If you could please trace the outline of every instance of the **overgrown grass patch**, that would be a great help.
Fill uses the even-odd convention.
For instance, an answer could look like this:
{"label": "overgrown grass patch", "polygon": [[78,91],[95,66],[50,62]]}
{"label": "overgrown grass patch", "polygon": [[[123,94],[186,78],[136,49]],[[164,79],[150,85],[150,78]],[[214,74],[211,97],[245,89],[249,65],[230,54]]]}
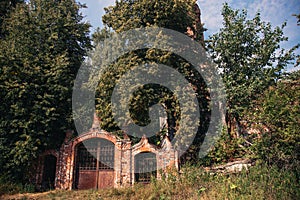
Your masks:
{"label": "overgrown grass patch", "polygon": [[217,173],[213,174],[199,166],[186,165],[182,169],[180,175],[175,171],[170,172],[160,180],[153,179],[151,183],[146,185],[140,184],[136,184],[132,187],[97,190],[70,191],[56,190],[44,193],[36,194],[20,194],[12,196],[10,195],[3,196],[4,199],[36,199],[41,200],[72,199],[103,200],[101,199],[136,200],[147,199],[151,200],[194,199],[246,199],[253,199],[257,200],[264,199],[300,199],[300,184],[293,172],[279,169],[275,167],[270,167],[262,165],[258,165],[251,168],[247,171],[243,171],[239,173],[231,174],[227,174]]}

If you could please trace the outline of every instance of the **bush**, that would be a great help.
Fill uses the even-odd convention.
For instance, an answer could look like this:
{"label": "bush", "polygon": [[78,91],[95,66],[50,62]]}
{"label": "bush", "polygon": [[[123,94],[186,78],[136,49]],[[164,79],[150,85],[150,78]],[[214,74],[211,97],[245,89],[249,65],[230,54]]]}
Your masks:
{"label": "bush", "polygon": [[0,176],[0,195],[9,194],[26,193],[30,193],[35,192],[35,186],[31,184],[29,184],[13,183],[9,181],[8,182],[6,177],[2,176],[1,178]]}
{"label": "bush", "polygon": [[300,83],[299,85],[300,75],[296,80],[290,79],[279,82],[276,87],[272,87],[262,96],[261,101],[257,103],[256,110],[253,114],[253,118],[257,123],[258,128],[263,129],[262,134],[260,139],[253,148],[258,159],[268,163],[270,165],[275,165],[280,168],[284,168],[288,170],[292,170],[299,173],[300,155],[300,136],[299,132],[300,114],[300,106],[299,102],[300,96]]}
{"label": "bush", "polygon": [[210,166],[215,164],[219,164],[234,160],[238,158],[240,158],[246,155],[247,153],[247,149],[243,148],[241,144],[243,143],[243,138],[235,138],[231,136],[234,134],[230,135],[224,128],[219,138],[216,142],[213,148],[205,157],[200,159],[199,162],[202,165],[206,166]]}

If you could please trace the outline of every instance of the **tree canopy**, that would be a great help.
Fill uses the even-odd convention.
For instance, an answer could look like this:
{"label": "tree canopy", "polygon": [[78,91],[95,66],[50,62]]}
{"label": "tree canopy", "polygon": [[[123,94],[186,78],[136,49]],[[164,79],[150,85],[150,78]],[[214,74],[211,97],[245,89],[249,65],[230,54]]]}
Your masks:
{"label": "tree canopy", "polygon": [[286,168],[293,169],[297,174],[299,163],[299,139],[298,135],[299,117],[299,103],[297,99],[299,99],[299,71],[292,73],[284,73],[288,66],[292,66],[297,56],[294,51],[299,45],[287,50],[280,47],[282,43],[289,39],[283,35],[284,22],[281,27],[273,28],[270,23],[265,22],[261,20],[259,11],[253,19],[247,19],[247,10],[235,10],[224,4],[222,12],[223,18],[223,26],[218,33],[210,36],[207,46],[208,51],[217,65],[226,87],[227,103],[227,112],[226,116],[227,128],[214,148],[202,161],[203,164],[210,165],[214,163],[226,162],[238,158],[245,157],[257,159],[269,165],[275,164],[281,168]]}
{"label": "tree canopy", "polygon": [[142,0],[138,1],[130,0],[119,0],[121,1],[116,1],[116,5],[104,9],[106,13],[103,17],[103,23],[117,32],[121,32],[135,28],[138,28],[155,25],[155,26],[167,28],[181,32],[185,32],[187,27],[193,24],[194,14],[190,14],[195,3],[195,1],[186,2],[181,0],[177,1],[171,0],[161,1],[157,0],[151,1]]}
{"label": "tree canopy", "polygon": [[227,124],[229,128],[229,133],[235,127],[235,123],[239,124],[239,122],[250,107],[254,100],[271,85],[274,85],[277,80],[281,77],[282,72],[293,60],[293,56],[292,51],[286,51],[280,47],[281,43],[289,39],[283,35],[283,29],[286,25],[284,22],[281,27],[277,27],[273,28],[270,23],[265,22],[261,20],[259,11],[253,19],[247,19],[247,10],[234,10],[225,3],[222,11],[223,19],[223,26],[218,33],[210,36],[207,46],[208,51],[215,63],[217,64],[226,86],[227,102]]}
{"label": "tree canopy", "polygon": [[[203,112],[201,123],[199,130],[199,135],[204,134],[206,127],[204,127],[208,112],[208,101],[206,98],[208,95],[204,81],[200,74],[185,60],[171,53],[152,48],[144,48],[127,53],[119,58],[109,66],[102,66],[106,69],[101,76],[96,94],[96,107],[97,113],[101,121],[101,127],[109,131],[118,131],[120,129],[114,121],[111,104],[111,96],[118,79],[128,71],[136,67],[147,68],[147,65],[151,65],[164,64],[177,70],[190,82],[194,89],[200,104],[200,108]],[[185,34],[188,26],[192,26],[195,22],[195,1],[178,1],[172,0],[162,1],[158,0],[152,1],[140,1],[122,0],[116,2],[116,6],[111,6],[105,9],[106,12],[102,19],[105,27],[108,27],[112,32],[119,33],[137,28],[150,27],[161,27],[171,29]],[[157,84],[150,84],[140,88],[134,93],[130,102],[131,116],[137,124],[143,126],[149,124],[149,108],[155,104],[161,104],[165,109],[168,116],[168,124],[169,136],[172,140],[178,129],[177,121],[180,117],[180,106],[173,93],[168,89]],[[166,134],[164,131],[159,133],[151,133],[155,135],[149,139],[151,143],[159,144]],[[94,40],[98,43],[107,35],[107,31],[102,30],[94,34]],[[129,133],[134,142],[138,141],[141,136],[133,133]],[[190,125],[186,124],[181,126],[188,129]],[[122,49],[125,44],[121,44],[117,49]],[[145,41],[133,41],[137,43],[145,43]],[[95,55],[98,55],[96,51]]]}

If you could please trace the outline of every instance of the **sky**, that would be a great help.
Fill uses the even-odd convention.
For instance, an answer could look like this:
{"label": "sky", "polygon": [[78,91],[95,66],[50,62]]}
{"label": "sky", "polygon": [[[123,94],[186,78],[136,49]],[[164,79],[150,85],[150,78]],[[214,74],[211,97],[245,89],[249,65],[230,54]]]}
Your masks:
{"label": "sky", "polygon": [[[226,1],[222,0],[198,0],[197,2],[201,10],[201,19],[203,24],[204,22],[204,27],[208,29],[204,34],[206,40],[211,35],[219,31],[222,26],[222,17],[221,12],[223,3],[226,2],[230,5],[229,6],[235,9],[244,9],[244,8],[248,11],[248,15],[249,19],[253,18],[257,11],[260,11],[262,20],[271,23],[273,27],[277,26],[281,26],[282,23],[287,22],[287,25],[284,29],[284,33],[289,39],[289,41],[282,44],[282,48],[288,49],[300,42],[300,26],[297,26],[297,18],[291,15],[296,14],[300,14],[300,0],[229,0]],[[101,18],[104,13],[104,8],[115,4],[115,0],[76,0],[82,3],[86,4],[87,8],[82,9],[82,13],[85,18],[84,20],[90,22],[92,26],[91,32],[95,31],[97,27],[103,27]],[[288,70],[296,70],[292,67]],[[299,48],[296,53],[300,54]]]}

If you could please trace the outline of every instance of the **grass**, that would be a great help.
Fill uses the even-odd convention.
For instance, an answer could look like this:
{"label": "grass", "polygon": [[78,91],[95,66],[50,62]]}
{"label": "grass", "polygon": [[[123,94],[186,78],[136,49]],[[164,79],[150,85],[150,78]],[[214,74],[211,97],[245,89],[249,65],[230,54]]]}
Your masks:
{"label": "grass", "polygon": [[253,199],[257,200],[264,199],[278,199],[282,200],[289,199],[300,199],[300,185],[295,176],[292,172],[279,170],[275,167],[257,166],[252,167],[249,171],[245,171],[235,174],[211,174],[200,167],[194,166],[186,166],[182,168],[181,176],[176,171],[171,171],[168,175],[163,177],[161,181],[153,179],[151,183],[147,185],[137,184],[131,187],[125,188],[97,190],[68,191],[60,190],[55,190],[43,193],[30,193],[10,195],[3,195],[0,199],[23,199],[50,200],[62,199],[71,200],[76,199],[99,200],[106,199],[129,200],[140,200],[145,199],[162,200],[201,199],[205,200],[212,199],[240,199]]}

